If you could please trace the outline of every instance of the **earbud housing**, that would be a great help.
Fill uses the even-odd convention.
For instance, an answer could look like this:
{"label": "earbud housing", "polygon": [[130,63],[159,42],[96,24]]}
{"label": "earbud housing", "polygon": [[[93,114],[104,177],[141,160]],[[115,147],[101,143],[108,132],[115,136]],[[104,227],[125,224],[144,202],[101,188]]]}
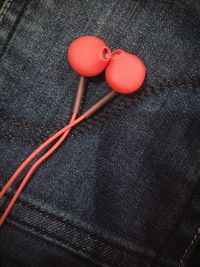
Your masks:
{"label": "earbud housing", "polygon": [[134,93],[134,92],[140,88],[143,83],[145,78],[146,70],[144,65],[142,61],[136,56],[132,54],[126,52],[120,49],[113,51],[109,63],[106,68],[105,73],[106,80],[112,89],[119,93],[124,94]]}
{"label": "earbud housing", "polygon": [[82,36],[77,39],[70,44],[68,51],[68,56],[69,62],[72,68],[78,73],[82,76],[89,77],[95,76],[101,73],[105,68],[109,62],[111,55],[110,49],[107,46],[100,38],[93,36]]}

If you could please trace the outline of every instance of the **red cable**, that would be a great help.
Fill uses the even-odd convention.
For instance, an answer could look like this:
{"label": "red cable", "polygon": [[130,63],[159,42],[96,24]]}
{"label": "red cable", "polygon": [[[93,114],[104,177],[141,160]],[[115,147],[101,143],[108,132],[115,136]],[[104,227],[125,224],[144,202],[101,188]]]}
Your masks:
{"label": "red cable", "polygon": [[[0,192],[0,200],[1,200],[7,191],[13,183],[17,178],[19,175],[24,169],[32,160],[35,156],[36,156],[46,147],[58,137],[64,132],[60,132],[60,133],[55,136],[56,135],[54,135],[48,139],[42,144],[34,151],[30,154],[26,160],[22,163],[11,177],[5,185]],[[76,117],[76,113],[73,113],[72,117],[74,118]],[[72,122],[71,120],[70,123]]]}
{"label": "red cable", "polygon": [[[109,101],[114,97],[116,96],[116,92],[112,91],[107,94],[100,100],[89,109],[77,119],[67,125],[61,129],[56,133],[48,139],[42,144],[33,152],[29,155],[27,159],[22,163],[11,177],[3,188],[0,193],[0,201],[9,188],[23,170],[37,154],[41,151],[52,142],[66,131],[70,129],[72,127],[79,123],[83,120],[88,117],[95,112]],[[76,114],[78,113],[74,112],[72,112]]]}
{"label": "red cable", "polygon": [[[71,128],[90,116],[100,108],[110,101],[112,99],[117,95],[117,93],[113,91],[111,91],[108,93],[101,99],[97,102],[83,114],[79,117],[75,119],[77,112],[73,112],[72,118],[69,124],[64,127],[58,131],[58,132],[53,135],[34,151],[29,156],[20,166],[17,170],[9,180],[0,193],[0,199],[1,199],[10,186],[21,172],[34,157],[44,148],[61,135],[63,134],[63,135],[51,149],[50,149],[41,157],[35,162],[26,175],[19,186],[10,202],[7,207],[0,220],[0,225],[1,227],[3,223],[7,217],[10,211],[14,205],[17,199],[21,193],[23,189],[29,180],[31,176],[34,171],[48,156],[52,154],[55,150],[64,140],[68,134]],[[80,100],[78,94],[78,101]]]}
{"label": "red cable", "polygon": [[[111,91],[108,93],[101,99],[97,102],[82,115],[77,119],[64,127],[48,139],[33,152],[29,155],[29,156],[19,167],[8,181],[1,191],[0,194],[0,201],[4,195],[15,180],[18,176],[29,163],[41,150],[47,146],[66,131],[80,122],[91,115],[117,95],[116,91]],[[82,98],[77,97],[78,101]],[[83,94],[82,93],[77,95],[79,96]],[[73,110],[76,110],[78,106],[74,106],[77,107]],[[79,88],[82,89],[81,85]],[[74,112],[72,113],[76,113],[78,112]],[[83,81],[83,79],[80,80]]]}
{"label": "red cable", "polygon": [[[63,135],[51,149],[50,149],[34,163],[22,181],[20,185],[16,191],[13,197],[9,203],[5,211],[1,217],[0,221],[0,225],[1,227],[9,214],[16,201],[21,193],[23,189],[29,180],[32,174],[35,170],[45,159],[51,155],[64,140],[67,136],[69,132],[72,127],[79,123],[87,117],[87,112],[86,112],[77,119],[75,121],[76,113],[73,113],[72,118],[69,124],[64,127],[56,133],[43,143],[40,147],[33,152],[18,169],[19,171],[19,168],[22,172],[24,163],[29,159],[29,162],[34,158],[35,154],[35,152],[39,150],[46,143],[45,147],[49,144],[59,136],[63,133]],[[6,185],[1,191],[6,192],[6,190],[4,189],[11,180],[11,184],[15,181],[13,180],[14,174],[10,179]]]}

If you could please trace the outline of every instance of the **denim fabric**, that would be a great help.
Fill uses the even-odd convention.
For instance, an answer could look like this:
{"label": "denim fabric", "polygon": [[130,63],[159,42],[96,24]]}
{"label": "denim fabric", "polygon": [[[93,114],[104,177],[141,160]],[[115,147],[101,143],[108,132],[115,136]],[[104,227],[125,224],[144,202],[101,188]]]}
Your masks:
{"label": "denim fabric", "polygon": [[[78,36],[87,34],[96,35],[103,39],[111,49],[122,48],[141,57],[147,67],[147,77],[144,85],[138,93],[128,96],[120,96],[97,114],[74,129],[70,136],[54,155],[49,158],[35,173],[26,187],[0,233],[0,252],[3,256],[15,261],[20,266],[86,266],[183,267],[190,251],[199,237],[200,231],[200,80],[200,1],[122,1],[80,1],[26,1],[14,0],[5,3],[1,18],[1,62],[0,69],[1,101],[0,118],[1,124],[0,137],[0,150],[1,156],[0,181],[1,187],[17,167],[39,144],[68,121],[73,103],[79,76],[69,67],[66,57],[67,46]],[[102,76],[90,80],[83,109],[87,108],[109,89]],[[1,203],[0,210],[4,208],[13,194],[16,183]]]}

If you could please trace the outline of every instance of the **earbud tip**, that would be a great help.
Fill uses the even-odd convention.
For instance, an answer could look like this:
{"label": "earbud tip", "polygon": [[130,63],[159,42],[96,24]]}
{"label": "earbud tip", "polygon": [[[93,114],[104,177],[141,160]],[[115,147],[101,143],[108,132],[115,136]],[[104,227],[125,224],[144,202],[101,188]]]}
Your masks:
{"label": "earbud tip", "polygon": [[112,54],[112,58],[109,63],[106,69],[105,73],[106,79],[111,88],[119,93],[123,94],[127,94],[132,93],[139,89],[143,83],[145,78],[146,70],[144,65],[142,61],[136,56],[132,54],[130,54],[122,50],[118,49],[119,50],[115,50]]}
{"label": "earbud tip", "polygon": [[110,50],[102,40],[97,37],[93,36],[82,36],[72,42],[68,50],[68,56],[69,62],[72,68],[78,73],[82,76],[90,77],[95,76],[101,73],[105,68],[110,60],[111,54]]}

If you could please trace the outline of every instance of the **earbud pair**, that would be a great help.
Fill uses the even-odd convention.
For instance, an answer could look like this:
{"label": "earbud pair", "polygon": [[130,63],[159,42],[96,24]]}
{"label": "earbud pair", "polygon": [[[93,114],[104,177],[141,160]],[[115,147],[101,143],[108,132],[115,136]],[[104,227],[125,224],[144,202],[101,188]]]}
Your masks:
{"label": "earbud pair", "polygon": [[120,49],[111,52],[107,45],[100,39],[94,36],[84,36],[79,38],[72,42],[68,50],[68,56],[69,62],[72,68],[78,73],[82,76],[86,77],[90,77],[95,76],[99,74],[105,70],[105,79],[112,89],[118,93],[125,94],[133,93],[140,88],[144,81],[146,72],[145,67],[142,61],[136,56],[132,54],[126,52]]}
{"label": "earbud pair", "polygon": [[[71,44],[68,51],[69,61],[74,70],[81,75],[76,97],[74,103],[71,119],[69,123],[49,138],[28,156],[17,169],[10,178],[0,192],[0,201],[17,178],[33,159],[48,146],[56,140],[58,141],[40,157],[37,159],[27,172],[0,219],[0,226],[2,226],[7,217],[19,196],[29,180],[34,171],[39,167],[41,163],[49,157],[64,141],[72,128],[90,116],[105,105],[119,93],[125,94],[132,93],[139,89],[143,82],[145,77],[145,67],[142,61],[134,55],[119,49],[112,52],[110,50],[103,41],[96,37],[92,36],[85,36],[77,39]],[[105,70],[105,79],[113,90],[109,92],[78,117],[85,89],[85,85],[86,77],[90,77],[98,75]]]}

